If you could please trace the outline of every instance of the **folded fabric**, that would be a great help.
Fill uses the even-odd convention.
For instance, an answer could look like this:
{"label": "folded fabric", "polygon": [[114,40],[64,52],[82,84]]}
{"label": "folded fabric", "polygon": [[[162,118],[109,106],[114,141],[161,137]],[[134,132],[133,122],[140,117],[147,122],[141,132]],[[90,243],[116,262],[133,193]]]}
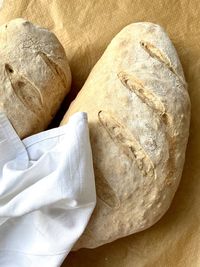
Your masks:
{"label": "folded fabric", "polygon": [[51,267],[60,266],[74,244],[83,232],[88,222],[96,203],[96,194],[91,151],[86,113],[75,113],[66,125],[31,136],[21,141],[5,115],[0,112],[0,266],[5,267]]}

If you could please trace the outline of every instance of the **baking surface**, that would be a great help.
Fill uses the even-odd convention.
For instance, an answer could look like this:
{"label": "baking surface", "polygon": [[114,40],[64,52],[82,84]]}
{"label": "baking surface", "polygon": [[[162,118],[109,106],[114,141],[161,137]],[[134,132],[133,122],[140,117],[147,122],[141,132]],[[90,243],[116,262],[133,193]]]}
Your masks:
{"label": "baking surface", "polygon": [[200,266],[200,164],[200,121],[199,117],[200,105],[200,27],[198,4],[198,0],[187,1],[183,0],[176,1],[146,0],[141,1],[131,0],[112,0],[108,1],[104,0],[92,1],[54,0],[5,0],[3,8],[0,12],[0,25],[15,17],[23,17],[51,30],[55,33],[63,45],[70,62],[73,79],[73,85],[72,90],[57,120],[57,125],[70,100],[74,97],[85,81],[91,69],[115,34],[121,30],[124,26],[132,22],[147,21],[157,23],[164,27],[174,44],[180,57],[188,84],[192,107],[192,113],[190,135],[183,175],[180,185],[172,204],[166,215],[155,225],[146,231],[121,239],[93,250],[85,249],[70,253],[62,267],[134,267],[180,267],[196,267]]}

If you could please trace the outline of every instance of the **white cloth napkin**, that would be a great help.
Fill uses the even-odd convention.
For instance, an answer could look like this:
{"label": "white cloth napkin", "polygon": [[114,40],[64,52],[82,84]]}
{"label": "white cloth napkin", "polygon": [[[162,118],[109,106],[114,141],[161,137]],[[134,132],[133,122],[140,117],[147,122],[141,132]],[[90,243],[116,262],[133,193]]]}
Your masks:
{"label": "white cloth napkin", "polygon": [[45,131],[27,138],[21,141],[8,120],[4,114],[0,113],[0,267],[51,267],[60,266],[71,249],[74,244],[83,232],[88,222],[96,203],[96,196],[91,149],[89,139],[87,117],[86,113],[79,112],[73,115],[69,120],[68,124],[57,128]]}

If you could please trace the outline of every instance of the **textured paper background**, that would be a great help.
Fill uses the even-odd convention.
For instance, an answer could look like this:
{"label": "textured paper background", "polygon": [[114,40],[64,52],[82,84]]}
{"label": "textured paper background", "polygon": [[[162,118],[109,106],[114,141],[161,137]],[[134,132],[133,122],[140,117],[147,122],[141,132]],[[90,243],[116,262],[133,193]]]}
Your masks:
{"label": "textured paper background", "polygon": [[[16,17],[24,17],[53,31],[61,41],[69,58],[73,76],[73,83],[72,90],[68,98],[68,102],[74,97],[85,81],[89,72],[115,34],[128,24],[132,22],[143,21],[150,21],[160,24],[166,29],[176,48],[180,57],[189,86],[189,91],[192,104],[192,114],[190,135],[185,166],[181,183],[169,211],[156,225],[145,231],[116,241],[93,250],[85,249],[70,253],[62,267],[172,267],[200,267],[200,261],[200,18],[199,0],[150,0],[78,0],[34,0],[30,1],[22,0],[5,0],[4,6],[0,13],[0,24]],[[67,108],[67,102],[64,107]]]}

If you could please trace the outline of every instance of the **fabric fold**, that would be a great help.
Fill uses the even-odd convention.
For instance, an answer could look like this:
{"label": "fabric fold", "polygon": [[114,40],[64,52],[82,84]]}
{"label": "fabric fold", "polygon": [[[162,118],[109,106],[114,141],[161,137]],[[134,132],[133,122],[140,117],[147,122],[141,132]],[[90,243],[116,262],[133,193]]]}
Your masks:
{"label": "fabric fold", "polygon": [[0,266],[8,267],[15,266],[59,266],[67,255],[76,241],[83,232],[88,222],[96,203],[96,196],[94,176],[87,118],[87,114],[81,112],[73,115],[66,125],[31,136],[21,141],[4,114],[0,114]]}

